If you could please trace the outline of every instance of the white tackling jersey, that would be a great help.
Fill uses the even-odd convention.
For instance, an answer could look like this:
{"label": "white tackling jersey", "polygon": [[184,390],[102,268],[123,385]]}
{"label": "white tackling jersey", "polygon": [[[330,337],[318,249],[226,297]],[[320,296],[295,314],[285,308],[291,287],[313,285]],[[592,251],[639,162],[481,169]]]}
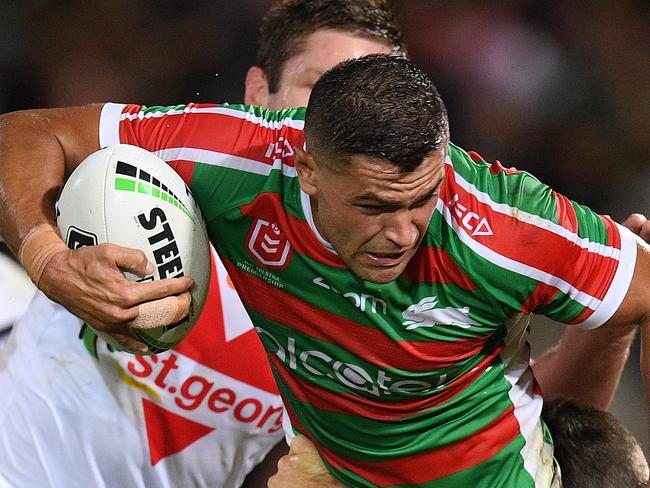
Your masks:
{"label": "white tackling jersey", "polygon": [[111,351],[104,342],[88,332],[80,335],[81,321],[39,292],[26,313],[17,323],[7,343],[0,351],[0,390],[4,399],[0,404],[0,487],[187,487],[192,486],[239,487],[246,475],[282,437],[282,404],[261,346],[219,260],[214,263],[211,295],[201,320],[187,338],[173,350],[154,356],[139,356]]}

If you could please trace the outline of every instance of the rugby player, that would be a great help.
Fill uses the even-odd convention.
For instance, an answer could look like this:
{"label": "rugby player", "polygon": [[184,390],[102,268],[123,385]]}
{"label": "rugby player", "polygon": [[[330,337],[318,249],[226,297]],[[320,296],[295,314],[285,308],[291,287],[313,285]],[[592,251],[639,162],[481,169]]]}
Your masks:
{"label": "rugby player", "polygon": [[[29,144],[10,142],[27,131],[19,116],[6,118],[3,131],[13,175],[3,177],[5,196],[25,174],[25,164],[34,159],[70,170],[98,146],[124,141],[154,151],[169,147],[203,148],[201,161],[169,160],[186,179],[206,217],[211,238],[222,243],[224,261],[268,352],[292,422],[286,434],[303,433],[310,438],[336,478],[350,486],[434,485],[519,486],[558,486],[550,440],[540,419],[541,401],[528,366],[527,313],[540,312],[564,322],[611,328],[646,322],[650,312],[650,256],[630,232],[553,192],[529,175],[486,162],[450,143],[446,112],[433,84],[414,64],[402,58],[375,55],[337,65],[318,81],[310,98],[303,140],[304,110],[267,111],[245,106],[188,105],[185,110],[169,111],[111,104],[37,113],[54,123],[29,132]],[[34,247],[34,237],[20,235],[21,219],[7,228],[10,245],[22,241],[22,255],[32,278],[41,273],[40,287],[63,300],[71,287],[83,290],[83,316],[94,317],[94,326],[113,334],[138,313],[139,291],[130,297],[115,275],[102,287],[92,284],[112,272],[104,263],[109,249],[114,261],[142,273],[146,264],[140,254],[110,247],[65,250],[55,231],[42,226],[36,232],[50,247]],[[260,220],[275,223],[288,252],[284,261],[270,264],[248,254],[247,229]],[[220,165],[224,152],[246,146],[249,160],[261,170],[250,174],[233,160]],[[268,162],[267,147],[285,141],[281,157]],[[175,296],[190,285],[183,279],[164,284]],[[98,303],[99,288],[113,297],[110,308]],[[270,267],[277,280],[266,282],[256,270]],[[152,301],[164,293],[152,285],[145,290]],[[63,279],[53,279],[62,265],[72,270]],[[29,229],[48,215],[30,216]],[[363,296],[377,306],[363,308]],[[160,131],[169,124],[177,126],[175,131]]]}
{"label": "rugby player", "polygon": [[[12,486],[64,486],[74,484],[90,486],[239,486],[248,472],[282,439],[282,405],[263,350],[238,297],[232,289],[221,261],[214,255],[212,284],[206,310],[192,332],[176,349],[150,358],[113,350],[70,312],[40,293],[16,326],[11,344],[0,352],[0,363],[8,362],[8,367],[0,371],[0,389],[6,397],[0,408],[0,480]],[[292,0],[276,4],[262,20],[256,66],[250,67],[245,82],[244,102],[274,108],[306,105],[311,88],[321,73],[346,59],[377,52],[400,52],[402,37],[386,4],[380,0]],[[267,461],[248,477],[248,486],[260,486],[275,468],[277,457],[288,449],[283,441]]]}
{"label": "rugby player", "polygon": [[[249,77],[253,83],[256,79],[260,79],[258,78],[256,78],[255,71],[253,70],[251,70],[251,75],[250,73]],[[258,74],[260,73],[258,72],[257,72]]]}

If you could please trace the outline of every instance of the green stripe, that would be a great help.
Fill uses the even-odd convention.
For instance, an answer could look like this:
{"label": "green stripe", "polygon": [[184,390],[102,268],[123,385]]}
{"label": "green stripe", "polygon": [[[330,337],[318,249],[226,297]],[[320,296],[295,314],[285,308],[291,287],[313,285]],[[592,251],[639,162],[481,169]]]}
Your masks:
{"label": "green stripe", "polygon": [[115,190],[130,191],[135,191],[135,180],[128,179],[122,178],[116,178],[115,181]]}
{"label": "green stripe", "polygon": [[591,242],[596,242],[600,244],[607,245],[608,241],[608,237],[607,230],[604,223],[598,215],[594,213],[587,207],[571,202],[576,213],[578,225],[578,235],[582,238],[586,238]]}
{"label": "green stripe", "polygon": [[552,190],[532,175],[524,171],[508,175],[504,172],[494,174],[490,172],[490,164],[483,162],[474,162],[466,152],[457,146],[450,144],[450,150],[449,154],[453,163],[454,171],[461,175],[464,179],[473,184],[483,192],[488,194],[492,201],[518,208],[520,210],[557,223],[557,212],[555,199],[552,195]]}
{"label": "green stripe", "polygon": [[182,111],[188,106],[184,104],[179,105],[165,106],[140,106],[140,112],[145,115],[151,113],[167,113],[171,111]]}
{"label": "green stripe", "polygon": [[524,445],[524,440],[522,436],[517,436],[493,457],[475,466],[436,480],[416,485],[404,484],[390,486],[390,488],[437,488],[457,488],[461,487],[482,488],[495,488],[499,487],[508,488],[535,488],[533,477],[525,469],[520,452]]}
{"label": "green stripe", "polygon": [[[394,420],[374,420],[350,414],[344,414],[321,411],[309,404],[300,402],[296,397],[289,393],[294,410],[307,430],[318,436],[319,441],[328,449],[346,458],[364,461],[379,461],[392,460],[439,448],[459,442],[471,436],[499,417],[513,405],[508,395],[510,384],[501,380],[502,368],[497,365],[484,373],[473,383],[450,400],[421,413]],[[381,451],[375,446],[382,446]]]}
{"label": "green stripe", "polygon": [[84,323],[80,332],[80,335],[83,342],[84,346],[92,356],[96,359],[98,359],[97,344],[98,337],[96,333],[88,325]]}
{"label": "green stripe", "polygon": [[151,190],[151,197],[158,198],[169,203],[180,210],[194,225],[198,225],[191,212],[185,207],[183,203],[173,197],[172,195],[162,192],[146,183],[141,182],[137,182],[137,188],[136,185],[136,180],[117,177],[115,179],[115,189],[122,191],[137,192],[141,194],[149,195],[150,188]]}
{"label": "green stripe", "polygon": [[273,110],[262,107],[238,104],[223,103],[221,107],[239,111],[253,115],[253,116],[262,118],[267,121],[280,121],[286,119],[304,121],[306,112],[306,108],[291,108],[279,110]]}

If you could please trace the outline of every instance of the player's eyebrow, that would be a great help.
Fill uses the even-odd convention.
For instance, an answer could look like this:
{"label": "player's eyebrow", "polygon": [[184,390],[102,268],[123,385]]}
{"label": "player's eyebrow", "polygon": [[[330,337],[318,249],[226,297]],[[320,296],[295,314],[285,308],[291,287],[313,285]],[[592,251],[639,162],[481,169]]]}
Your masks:
{"label": "player's eyebrow", "polygon": [[[384,198],[373,192],[368,192],[361,195],[354,197],[354,203],[366,203],[375,204],[379,206],[392,207],[398,207],[402,205],[402,202]],[[434,197],[439,191],[442,181],[442,179],[436,183],[434,187],[416,201],[415,201],[413,205],[424,203]]]}

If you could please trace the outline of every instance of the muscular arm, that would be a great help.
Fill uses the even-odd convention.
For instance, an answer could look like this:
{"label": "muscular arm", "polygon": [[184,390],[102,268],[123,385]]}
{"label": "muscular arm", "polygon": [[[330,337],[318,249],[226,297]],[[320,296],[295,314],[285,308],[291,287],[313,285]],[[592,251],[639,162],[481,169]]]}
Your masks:
{"label": "muscular arm", "polygon": [[[633,324],[639,324],[642,336],[641,369],[646,385],[646,394],[648,405],[650,405],[650,395],[648,395],[648,385],[650,385],[650,348],[648,348],[648,338],[650,323],[650,248],[645,244],[639,243],[638,248],[637,260],[635,266],[634,275],[629,289],[620,307],[610,320],[601,327],[606,328],[624,327]],[[650,407],[647,412],[650,413]]]}
{"label": "muscular arm", "polygon": [[57,194],[64,181],[65,173],[69,174],[87,155],[99,149],[98,129],[101,104],[82,107],[15,112],[0,116],[0,233],[10,248],[16,253],[26,234],[37,225],[45,223],[54,224],[54,202]]}
{"label": "muscular arm", "polygon": [[581,403],[602,410],[607,410],[612,401],[629,354],[630,346],[636,334],[637,325],[616,327],[603,327],[593,330],[585,330],[572,327],[567,328],[559,344],[549,349],[536,359],[532,365],[535,376],[539,383],[546,401],[562,398],[569,398],[577,400]]}
{"label": "muscular arm", "polygon": [[146,345],[130,335],[129,324],[140,315],[139,305],[157,299],[171,300],[187,314],[190,298],[186,292],[193,282],[187,277],[152,281],[148,283],[135,283],[125,279],[123,269],[144,276],[151,265],[142,251],[106,244],[70,251],[62,242],[56,231],[42,226],[54,224],[54,204],[56,196],[66,177],[87,156],[99,148],[99,122],[102,105],[90,105],[82,107],[16,112],[0,116],[0,233],[16,255],[24,242],[30,241],[26,255],[35,258],[22,260],[30,276],[45,294],[97,329],[112,335],[124,348],[131,351],[147,352]]}

